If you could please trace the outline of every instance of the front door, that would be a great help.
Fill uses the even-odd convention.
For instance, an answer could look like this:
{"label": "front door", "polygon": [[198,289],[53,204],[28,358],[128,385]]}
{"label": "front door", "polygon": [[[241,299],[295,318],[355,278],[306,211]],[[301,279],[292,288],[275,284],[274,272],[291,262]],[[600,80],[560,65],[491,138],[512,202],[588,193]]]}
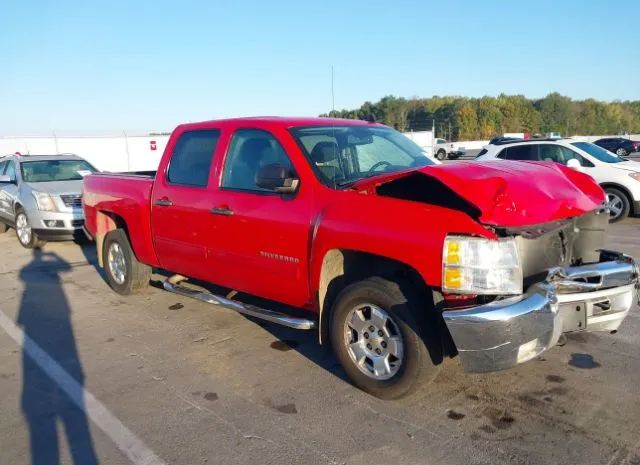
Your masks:
{"label": "front door", "polygon": [[310,186],[302,182],[296,194],[283,195],[256,186],[257,171],[265,165],[277,163],[296,173],[294,165],[276,137],[270,132],[254,129],[238,129],[232,136],[224,163],[219,190],[215,196],[216,203],[213,207],[212,228],[217,234],[210,236],[211,266],[224,269],[224,285],[234,289],[292,305],[303,306],[309,303],[308,264],[310,238],[312,202]]}
{"label": "front door", "polygon": [[220,131],[216,129],[187,131],[177,136],[173,147],[168,147],[172,154],[168,165],[163,172],[157,173],[151,201],[151,216],[155,251],[162,268],[175,272],[206,280],[210,279],[207,267],[207,243],[211,201],[208,189],[212,163],[220,137]]}
{"label": "front door", "polygon": [[0,215],[3,219],[12,223],[14,220],[14,206],[18,193],[18,182],[15,161],[8,160],[10,161],[5,162],[5,166],[0,165],[0,174],[10,177],[10,182],[0,184]]}

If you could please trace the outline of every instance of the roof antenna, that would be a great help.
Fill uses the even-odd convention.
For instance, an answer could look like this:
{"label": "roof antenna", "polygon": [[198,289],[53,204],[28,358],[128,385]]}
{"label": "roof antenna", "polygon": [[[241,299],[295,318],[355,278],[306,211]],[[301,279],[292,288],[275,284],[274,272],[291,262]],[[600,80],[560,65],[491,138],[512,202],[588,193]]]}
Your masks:
{"label": "roof antenna", "polygon": [[332,115],[335,116],[335,102],[334,83],[334,67],[335,66],[331,65],[331,88],[332,108]]}

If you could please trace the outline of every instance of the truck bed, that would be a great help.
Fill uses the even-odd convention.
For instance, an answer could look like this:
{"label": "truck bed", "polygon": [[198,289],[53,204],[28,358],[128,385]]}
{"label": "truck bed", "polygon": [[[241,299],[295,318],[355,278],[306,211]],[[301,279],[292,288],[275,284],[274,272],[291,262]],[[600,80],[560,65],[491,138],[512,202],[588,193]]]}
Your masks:
{"label": "truck bed", "polygon": [[141,171],[124,173],[96,173],[85,177],[83,187],[83,200],[85,207],[85,227],[88,233],[99,242],[103,239],[104,232],[108,230],[108,223],[115,222],[116,227],[125,227],[130,231],[136,231],[130,235],[132,248],[140,261],[152,265],[157,263],[151,235],[151,197],[156,171]]}

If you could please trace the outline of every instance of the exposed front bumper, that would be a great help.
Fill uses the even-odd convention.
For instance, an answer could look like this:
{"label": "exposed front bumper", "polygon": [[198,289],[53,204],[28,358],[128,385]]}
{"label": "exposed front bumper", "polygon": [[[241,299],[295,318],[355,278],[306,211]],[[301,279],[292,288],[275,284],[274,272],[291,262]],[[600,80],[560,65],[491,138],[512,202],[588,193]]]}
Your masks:
{"label": "exposed front bumper", "polygon": [[532,285],[525,294],[500,300],[470,309],[445,311],[443,317],[455,343],[465,370],[469,372],[486,372],[506,369],[529,360],[555,345],[563,332],[584,331],[613,331],[619,327],[638,297],[639,273],[638,264],[628,256],[603,252],[600,263],[581,266],[551,269],[545,282]]}
{"label": "exposed front bumper", "polygon": [[83,238],[85,234],[81,231],[84,225],[84,217],[82,209],[78,208],[73,208],[68,211],[58,212],[51,212],[36,210],[28,212],[29,219],[33,230],[40,238],[49,241],[73,240]]}

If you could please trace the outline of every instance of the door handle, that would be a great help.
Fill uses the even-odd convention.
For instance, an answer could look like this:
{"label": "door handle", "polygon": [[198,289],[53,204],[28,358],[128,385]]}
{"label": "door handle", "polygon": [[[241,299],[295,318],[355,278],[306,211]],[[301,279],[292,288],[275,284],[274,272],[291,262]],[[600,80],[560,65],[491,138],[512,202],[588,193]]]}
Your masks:
{"label": "door handle", "polygon": [[156,206],[164,206],[164,207],[173,205],[172,201],[167,198],[162,198],[155,201],[155,203]]}
{"label": "door handle", "polygon": [[233,210],[232,210],[227,206],[221,206],[219,207],[215,207],[210,210],[211,215],[212,214],[226,216],[230,216],[234,214]]}

